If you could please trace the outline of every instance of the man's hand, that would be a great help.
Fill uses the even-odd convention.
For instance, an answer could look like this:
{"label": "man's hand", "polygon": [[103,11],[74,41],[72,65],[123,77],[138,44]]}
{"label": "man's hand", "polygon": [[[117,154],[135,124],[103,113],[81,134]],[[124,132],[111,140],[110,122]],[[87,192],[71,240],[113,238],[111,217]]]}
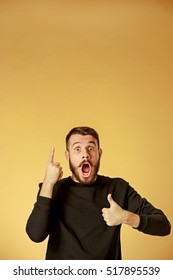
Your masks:
{"label": "man's hand", "polygon": [[116,226],[122,224],[127,224],[135,228],[137,228],[138,227],[140,222],[140,218],[138,215],[128,211],[122,209],[113,199],[111,194],[108,194],[107,198],[110,205],[110,208],[103,208],[102,211],[102,215],[104,219],[108,226]]}
{"label": "man's hand", "polygon": [[113,199],[111,194],[108,194],[107,199],[110,205],[110,208],[103,208],[102,211],[102,215],[104,219],[108,226],[115,226],[121,224],[122,224],[123,220],[124,220],[125,212]]}
{"label": "man's hand", "polygon": [[50,155],[48,161],[46,170],[45,177],[44,181],[50,182],[49,183],[54,185],[57,181],[61,179],[63,174],[62,169],[62,167],[61,167],[59,162],[54,162],[54,157],[55,149],[56,148],[52,147],[50,153]]}
{"label": "man's hand", "polygon": [[55,148],[53,147],[52,146],[49,157],[45,174],[45,176],[42,187],[40,193],[41,196],[43,196],[51,198],[52,196],[53,187],[57,181],[61,179],[63,175],[62,167],[61,167],[59,162],[54,162],[54,158]]}

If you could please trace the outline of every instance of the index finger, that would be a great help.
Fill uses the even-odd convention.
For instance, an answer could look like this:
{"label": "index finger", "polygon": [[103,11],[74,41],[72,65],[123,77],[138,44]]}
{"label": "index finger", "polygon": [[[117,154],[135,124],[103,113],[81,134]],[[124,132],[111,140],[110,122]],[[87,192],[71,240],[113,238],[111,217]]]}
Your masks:
{"label": "index finger", "polygon": [[48,161],[48,163],[53,163],[54,161],[54,157],[55,147],[51,147],[50,153]]}

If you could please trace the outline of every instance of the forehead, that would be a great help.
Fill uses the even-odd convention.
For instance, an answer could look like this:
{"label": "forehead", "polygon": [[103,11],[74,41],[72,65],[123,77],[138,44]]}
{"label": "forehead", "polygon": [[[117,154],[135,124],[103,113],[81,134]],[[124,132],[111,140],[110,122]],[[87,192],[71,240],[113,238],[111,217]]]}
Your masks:
{"label": "forehead", "polygon": [[83,135],[75,134],[71,136],[69,140],[69,145],[72,146],[76,144],[77,146],[77,144],[82,145],[86,145],[90,143],[92,143],[96,145],[97,145],[97,140],[91,135]]}

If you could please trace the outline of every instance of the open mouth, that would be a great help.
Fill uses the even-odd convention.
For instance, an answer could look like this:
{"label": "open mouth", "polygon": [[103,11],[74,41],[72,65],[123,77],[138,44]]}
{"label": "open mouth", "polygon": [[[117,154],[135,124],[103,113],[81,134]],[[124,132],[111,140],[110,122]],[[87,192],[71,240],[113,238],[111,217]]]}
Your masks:
{"label": "open mouth", "polygon": [[90,164],[86,162],[87,163],[83,163],[82,166],[82,173],[84,177],[88,177],[90,175],[91,169],[91,165]]}

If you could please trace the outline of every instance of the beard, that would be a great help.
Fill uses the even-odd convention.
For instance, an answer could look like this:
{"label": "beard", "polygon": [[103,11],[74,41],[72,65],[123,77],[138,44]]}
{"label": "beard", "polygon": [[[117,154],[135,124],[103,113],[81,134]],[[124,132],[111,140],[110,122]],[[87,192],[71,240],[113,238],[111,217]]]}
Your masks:
{"label": "beard", "polygon": [[[73,175],[73,176],[77,181],[78,182],[81,184],[86,185],[84,186],[89,185],[93,182],[94,182],[97,176],[98,170],[99,172],[100,164],[100,156],[99,158],[95,165],[94,166],[94,171],[92,176],[90,180],[89,181],[81,180],[81,179],[78,172],[78,168],[73,165],[70,159],[69,160],[69,167]],[[88,163],[92,166],[93,166],[89,160],[88,159]]]}

